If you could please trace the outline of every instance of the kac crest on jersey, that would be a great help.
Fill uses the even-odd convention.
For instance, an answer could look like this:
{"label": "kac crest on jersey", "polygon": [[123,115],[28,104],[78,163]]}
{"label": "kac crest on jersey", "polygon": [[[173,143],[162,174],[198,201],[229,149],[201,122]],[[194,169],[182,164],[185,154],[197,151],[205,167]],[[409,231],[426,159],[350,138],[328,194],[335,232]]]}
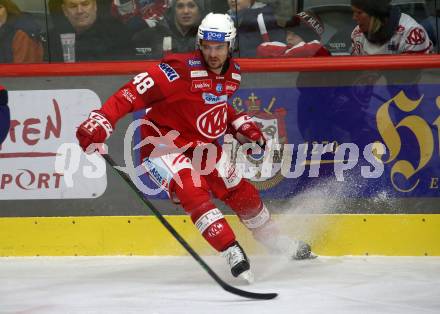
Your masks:
{"label": "kac crest on jersey", "polygon": [[227,103],[223,103],[209,109],[199,116],[196,123],[198,131],[204,136],[211,139],[215,139],[221,136],[225,133],[227,126]]}

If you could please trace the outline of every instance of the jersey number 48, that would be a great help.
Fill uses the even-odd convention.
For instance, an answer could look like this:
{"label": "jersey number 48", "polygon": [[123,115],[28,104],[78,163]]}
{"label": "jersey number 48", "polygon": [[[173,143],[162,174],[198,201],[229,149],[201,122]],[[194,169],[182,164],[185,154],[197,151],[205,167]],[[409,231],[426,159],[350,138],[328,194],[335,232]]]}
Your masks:
{"label": "jersey number 48", "polygon": [[144,94],[147,90],[153,86],[154,86],[154,82],[147,72],[143,72],[135,76],[133,80],[133,84],[136,85],[136,89],[137,91],[140,95]]}

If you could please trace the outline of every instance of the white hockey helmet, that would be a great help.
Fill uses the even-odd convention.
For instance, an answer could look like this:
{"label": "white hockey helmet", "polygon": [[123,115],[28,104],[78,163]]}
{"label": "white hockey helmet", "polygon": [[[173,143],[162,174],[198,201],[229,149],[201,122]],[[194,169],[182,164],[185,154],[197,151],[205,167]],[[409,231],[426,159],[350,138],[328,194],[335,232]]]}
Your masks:
{"label": "white hockey helmet", "polygon": [[211,12],[205,16],[200,25],[198,29],[198,38],[197,43],[199,47],[200,41],[204,40],[220,42],[228,42],[230,52],[232,52],[234,48],[235,41],[236,35],[236,29],[233,21],[231,17],[227,14],[220,14]]}

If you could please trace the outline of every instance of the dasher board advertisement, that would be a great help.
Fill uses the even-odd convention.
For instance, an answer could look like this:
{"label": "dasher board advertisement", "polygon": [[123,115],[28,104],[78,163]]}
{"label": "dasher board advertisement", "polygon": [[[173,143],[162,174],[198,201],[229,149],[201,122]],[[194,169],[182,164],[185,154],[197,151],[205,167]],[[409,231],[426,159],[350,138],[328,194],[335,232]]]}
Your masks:
{"label": "dasher board advertisement", "polygon": [[91,90],[83,89],[70,90],[43,90],[9,91],[9,105],[11,112],[11,125],[8,136],[0,148],[0,200],[49,199],[71,199],[96,198],[103,194],[106,189],[107,183],[105,168],[105,163],[102,158],[96,155],[85,155],[77,144],[77,140],[75,135],[77,126],[88,117],[91,110],[100,108],[101,102],[97,94]]}

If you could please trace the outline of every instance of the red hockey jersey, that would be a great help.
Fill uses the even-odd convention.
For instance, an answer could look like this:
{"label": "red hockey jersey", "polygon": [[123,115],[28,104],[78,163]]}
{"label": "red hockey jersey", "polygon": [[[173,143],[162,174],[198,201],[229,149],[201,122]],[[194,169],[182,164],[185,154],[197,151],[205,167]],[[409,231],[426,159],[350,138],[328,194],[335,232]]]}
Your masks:
{"label": "red hockey jersey", "polygon": [[[229,59],[229,64],[227,69],[221,76],[209,71],[199,50],[188,54],[171,54],[162,59],[159,64],[146,68],[145,72],[139,74],[121,88],[105,102],[101,110],[114,126],[119,119],[128,113],[145,108],[146,112],[145,118],[155,124],[164,136],[169,130],[177,130],[180,134],[174,142],[179,147],[190,143],[192,147],[206,143],[213,142],[225,133],[229,123],[234,120],[235,112],[233,108],[227,104],[227,100],[239,87],[241,79],[240,67],[233,59]],[[150,135],[148,131],[145,127],[142,131],[143,137]]]}

